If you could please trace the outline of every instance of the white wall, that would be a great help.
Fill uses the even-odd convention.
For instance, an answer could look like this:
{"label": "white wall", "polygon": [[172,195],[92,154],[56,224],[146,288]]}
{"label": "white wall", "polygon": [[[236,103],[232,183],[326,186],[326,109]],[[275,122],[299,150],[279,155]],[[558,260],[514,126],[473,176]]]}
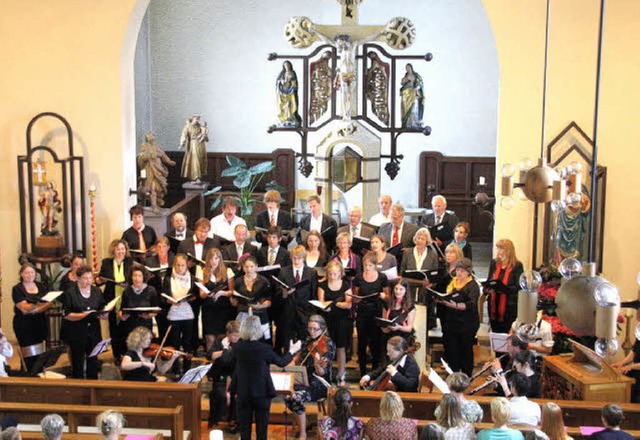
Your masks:
{"label": "white wall", "polygon": [[[136,129],[139,134],[152,128],[159,143],[167,150],[177,149],[180,133],[187,117],[196,113],[202,114],[210,127],[209,151],[265,151],[285,147],[300,151],[299,135],[283,133],[266,134],[266,128],[277,121],[274,86],[282,61],[268,62],[267,53],[291,54],[308,53],[314,49],[296,50],[288,46],[283,36],[283,26],[291,16],[306,16],[317,24],[340,24],[340,5],[334,0],[226,0],[222,1],[190,0],[186,1],[152,0],[148,10],[148,53],[145,40],[139,47],[137,58],[148,58],[149,72],[136,72],[138,90],[144,92],[143,79],[149,77],[150,100],[136,99],[138,124],[152,125]],[[494,156],[496,151],[497,113],[499,73],[496,50],[489,22],[480,0],[451,0],[390,2],[386,0],[366,0],[360,7],[360,24],[386,24],[393,16],[405,16],[413,21],[417,29],[417,37],[413,46],[406,50],[407,54],[434,53],[434,60],[430,63],[415,61],[414,66],[424,79],[427,94],[425,123],[434,129],[430,138],[420,134],[402,135],[399,139],[399,152],[404,155],[399,176],[392,182],[383,170],[382,191],[411,206],[416,206],[418,195],[415,177],[418,173],[418,157],[421,151],[439,151],[447,155]],[[299,188],[312,188],[313,174],[308,180],[298,175]],[[389,153],[389,140],[384,137],[383,154]],[[145,63],[136,60],[136,69]]]}

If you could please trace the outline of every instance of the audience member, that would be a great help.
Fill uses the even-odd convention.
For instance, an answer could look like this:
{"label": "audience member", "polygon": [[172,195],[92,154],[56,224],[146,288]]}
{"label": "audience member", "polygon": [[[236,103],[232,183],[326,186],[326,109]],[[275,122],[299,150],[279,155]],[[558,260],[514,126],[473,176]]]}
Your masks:
{"label": "audience member", "polygon": [[[454,396],[459,400],[463,417],[470,423],[481,422],[483,417],[483,411],[481,406],[474,400],[469,400],[464,397],[464,393],[469,386],[470,382],[469,376],[460,372],[455,372],[447,377],[446,382],[450,390],[450,394]],[[435,417],[439,418],[441,414],[440,404],[434,412]]]}
{"label": "audience member", "polygon": [[211,219],[211,229],[209,233],[209,238],[214,238],[217,236],[229,242],[234,242],[235,238],[234,234],[236,226],[241,225],[246,226],[246,221],[242,218],[236,215],[238,204],[237,200],[232,196],[228,196],[223,199],[222,206],[222,213],[216,216]]}
{"label": "audience member", "polygon": [[45,440],[61,440],[62,438],[65,423],[63,419],[59,414],[54,413],[45,416],[41,421],[40,425],[41,427],[43,438]]}
{"label": "audience member", "polygon": [[462,414],[460,402],[457,397],[450,394],[445,394],[442,399],[439,406],[441,414],[438,417],[438,424],[443,430],[445,434],[445,440],[475,440],[476,436],[474,427]]}
{"label": "audience member", "polygon": [[511,374],[511,392],[513,396],[510,401],[511,405],[511,415],[508,424],[513,425],[523,425],[538,426],[540,423],[541,413],[541,409],[539,404],[528,400],[527,395],[529,391],[530,383],[526,376],[521,373],[516,372]]}
{"label": "audience member", "polygon": [[420,440],[444,440],[445,438],[444,433],[442,429],[438,424],[434,423],[428,423],[423,429],[420,436]]}
{"label": "audience member", "polygon": [[1,434],[0,435],[0,440],[21,440],[22,438],[20,433],[17,427],[10,427],[4,430],[3,430]]}
{"label": "audience member", "polygon": [[98,429],[102,435],[104,440],[118,440],[126,421],[124,417],[120,412],[113,410],[107,410],[97,416],[97,425]]}
{"label": "audience member", "polygon": [[5,335],[2,329],[0,327],[0,377],[7,377],[8,375],[7,371],[8,363],[9,359],[13,356],[13,349],[12,345],[8,340]]}
{"label": "audience member", "polygon": [[380,208],[380,212],[374,215],[370,218],[369,223],[375,226],[380,226],[384,223],[391,222],[391,214],[392,198],[387,195],[380,195],[378,202]]}
{"label": "audience member", "polygon": [[333,440],[337,439],[344,440],[357,440],[361,438],[361,434],[364,427],[363,423],[359,418],[351,416],[352,398],[351,394],[347,388],[339,388],[334,395],[334,411],[332,415],[323,417],[320,422],[320,430],[322,434],[322,439]]}
{"label": "audience member", "polygon": [[605,428],[605,429],[592,435],[591,438],[595,440],[632,440],[633,436],[621,430],[621,425],[623,418],[623,410],[617,404],[608,404],[603,407],[602,412],[602,422]]}
{"label": "audience member", "polygon": [[562,410],[559,405],[553,402],[547,402],[542,405],[541,424],[540,429],[548,436],[549,440],[572,440],[571,436],[567,435],[563,418]]}
{"label": "audience member", "polygon": [[505,397],[496,397],[491,402],[491,417],[494,425],[492,428],[484,429],[478,433],[477,440],[522,440],[525,438],[519,430],[508,428],[507,423],[511,417],[511,404]]}
{"label": "audience member", "polygon": [[395,440],[417,440],[417,425],[413,420],[402,417],[404,410],[404,405],[399,395],[392,391],[387,391],[382,397],[380,404],[380,417],[371,419],[365,426],[363,432],[363,439],[372,440],[385,440],[393,438]]}

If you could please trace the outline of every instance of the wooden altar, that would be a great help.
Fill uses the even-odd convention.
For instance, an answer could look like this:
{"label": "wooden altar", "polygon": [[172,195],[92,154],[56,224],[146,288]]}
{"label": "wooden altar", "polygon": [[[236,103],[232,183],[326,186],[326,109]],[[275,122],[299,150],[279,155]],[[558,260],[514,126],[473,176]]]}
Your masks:
{"label": "wooden altar", "polygon": [[590,349],[572,341],[574,350],[573,354],[565,355],[547,356],[543,357],[542,388],[542,397],[546,399],[561,400],[585,400],[624,403],[630,402],[631,388],[635,380],[623,375],[612,368],[607,362],[600,358]]}

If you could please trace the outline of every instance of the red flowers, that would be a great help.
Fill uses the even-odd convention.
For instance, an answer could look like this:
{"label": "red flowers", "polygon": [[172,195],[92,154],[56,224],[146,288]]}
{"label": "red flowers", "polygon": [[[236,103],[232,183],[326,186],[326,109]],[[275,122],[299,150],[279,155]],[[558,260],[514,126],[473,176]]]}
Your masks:
{"label": "red flowers", "polygon": [[556,316],[551,316],[544,314],[543,319],[547,322],[551,324],[553,334],[557,334],[561,333],[570,336],[579,336],[561,323],[560,319]]}

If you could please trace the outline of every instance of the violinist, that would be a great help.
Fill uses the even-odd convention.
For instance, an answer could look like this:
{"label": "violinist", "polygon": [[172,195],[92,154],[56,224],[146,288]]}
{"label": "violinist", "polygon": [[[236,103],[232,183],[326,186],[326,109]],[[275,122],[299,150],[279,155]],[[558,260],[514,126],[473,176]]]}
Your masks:
{"label": "violinist", "polygon": [[[390,362],[387,366],[382,366],[376,370],[364,376],[360,379],[360,387],[374,386],[373,390],[383,390],[390,382],[398,392],[417,392],[419,381],[420,369],[413,356],[407,353],[408,346],[404,338],[397,336],[393,336],[387,343],[387,356]],[[373,384],[369,383],[373,380]]]}
{"label": "violinist", "polygon": [[435,301],[445,307],[442,316],[443,343],[445,352],[445,357],[454,372],[461,371],[471,377],[474,364],[474,354],[473,349],[474,339],[479,326],[479,320],[477,306],[479,295],[479,286],[472,274],[472,262],[467,258],[462,258],[456,265],[456,275],[447,288],[448,295],[444,298],[436,297]]}
{"label": "violinist", "polygon": [[382,317],[389,320],[398,320],[393,325],[381,328],[386,342],[393,336],[401,336],[406,340],[408,345],[412,345],[415,339],[415,334],[413,326],[416,314],[416,309],[409,291],[409,286],[406,280],[400,280],[395,285],[393,289],[393,295],[389,295]]}
{"label": "violinist", "polygon": [[152,318],[157,315],[155,311],[130,311],[125,309],[148,307],[159,307],[159,302],[158,295],[154,287],[147,285],[145,278],[145,272],[141,266],[133,266],[130,272],[128,280],[130,284],[124,291],[122,296],[121,309],[119,312],[120,323],[119,324],[119,332],[125,339],[135,327],[143,326],[147,328],[151,331],[153,326]]}
{"label": "violinist", "polygon": [[210,407],[208,418],[208,428],[210,429],[217,425],[221,419],[225,416],[228,423],[230,433],[234,434],[237,430],[236,423],[236,414],[235,395],[230,392],[230,386],[235,364],[234,360],[231,354],[231,349],[238,341],[240,337],[240,322],[233,320],[226,323],[226,337],[216,339],[212,344],[207,356],[213,363],[207,374],[212,384],[211,390],[209,394]]}
{"label": "violinist", "polygon": [[[129,334],[126,341],[128,350],[123,356],[120,368],[122,372],[123,381],[137,381],[154,382],[158,380],[152,373],[156,370],[156,364],[152,361],[157,352],[151,352],[147,350],[151,343],[152,337],[152,332],[146,326],[140,326],[133,329]],[[167,352],[158,356],[158,360],[162,360],[158,364],[157,370],[160,374],[164,374],[173,364],[175,360],[180,356],[180,352],[167,350]],[[169,359],[163,359],[164,354]]]}
{"label": "violinist", "polygon": [[319,315],[313,315],[309,317],[307,329],[309,336],[303,345],[302,351],[295,356],[294,360],[295,364],[305,366],[309,380],[309,386],[295,385],[295,390],[293,394],[285,397],[285,404],[297,417],[300,430],[300,439],[306,439],[306,423],[305,402],[312,402],[327,397],[327,387],[319,377],[328,383],[331,382],[332,365],[336,352],[336,346],[326,333],[327,328],[324,318]]}

